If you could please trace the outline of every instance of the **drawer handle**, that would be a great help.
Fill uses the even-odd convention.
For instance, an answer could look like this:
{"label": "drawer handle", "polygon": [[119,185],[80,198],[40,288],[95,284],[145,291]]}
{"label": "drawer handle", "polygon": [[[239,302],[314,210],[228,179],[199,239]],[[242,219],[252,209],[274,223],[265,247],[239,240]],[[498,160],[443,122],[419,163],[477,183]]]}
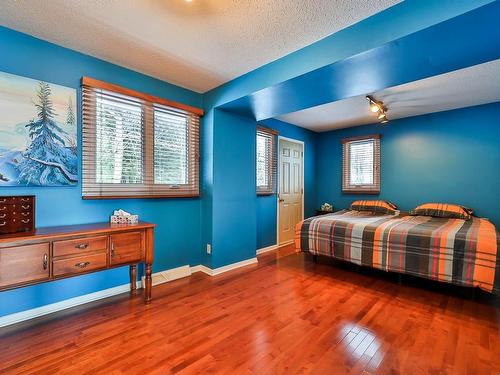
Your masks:
{"label": "drawer handle", "polygon": [[0,215],[1,220],[2,219],[6,217],[6,214],[2,214],[4,215]]}
{"label": "drawer handle", "polygon": [[24,206],[25,205],[21,205],[22,209],[29,209],[30,207],[30,205]]}
{"label": "drawer handle", "polygon": [[6,225],[6,221],[5,221],[1,223],[0,222],[0,226],[5,226]]}
{"label": "drawer handle", "polygon": [[24,202],[29,202],[30,200],[30,198],[21,198],[20,200]]}
{"label": "drawer handle", "polygon": [[43,259],[43,270],[46,270],[48,266],[48,255],[46,254],[44,254]]}
{"label": "drawer handle", "polygon": [[26,224],[30,222],[30,219],[21,219],[21,223],[22,222]]}
{"label": "drawer handle", "polygon": [[29,216],[31,214],[29,213],[22,212],[21,215],[27,217],[25,216]]}
{"label": "drawer handle", "polygon": [[83,243],[81,244],[75,245],[75,248],[80,249],[85,249],[89,246],[88,243]]}
{"label": "drawer handle", "polygon": [[88,262],[83,262],[77,263],[76,262],[75,267],[82,268],[80,269],[86,268],[89,264],[90,266],[90,262],[86,261]]}
{"label": "drawer handle", "polygon": [[6,206],[2,206],[4,207],[0,208],[0,211],[4,211],[8,208]]}
{"label": "drawer handle", "polygon": [[4,199],[0,199],[0,203],[5,203],[7,200],[7,198],[2,198]]}
{"label": "drawer handle", "polygon": [[114,257],[115,255],[115,247],[113,242],[111,242],[111,256]]}

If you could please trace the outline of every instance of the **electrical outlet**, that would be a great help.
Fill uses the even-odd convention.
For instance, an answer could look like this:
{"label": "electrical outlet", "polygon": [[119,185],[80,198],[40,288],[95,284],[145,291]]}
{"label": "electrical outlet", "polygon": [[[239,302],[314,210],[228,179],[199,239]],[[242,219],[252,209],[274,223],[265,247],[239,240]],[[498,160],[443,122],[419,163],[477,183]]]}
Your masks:
{"label": "electrical outlet", "polygon": [[212,250],[211,244],[207,244],[206,247],[207,254],[211,254]]}

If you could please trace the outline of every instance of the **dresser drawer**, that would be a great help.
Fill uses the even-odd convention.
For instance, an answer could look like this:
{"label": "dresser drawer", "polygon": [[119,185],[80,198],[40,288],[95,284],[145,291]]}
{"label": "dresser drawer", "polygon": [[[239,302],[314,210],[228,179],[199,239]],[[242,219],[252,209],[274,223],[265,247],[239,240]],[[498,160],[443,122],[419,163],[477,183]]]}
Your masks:
{"label": "dresser drawer", "polygon": [[100,236],[98,237],[92,237],[76,239],[60,241],[55,241],[53,244],[53,256],[56,257],[71,255],[86,254],[84,253],[99,251],[106,251],[108,247],[108,236]]}
{"label": "dresser drawer", "polygon": [[0,199],[0,205],[5,204],[15,204],[17,201],[16,197],[11,197],[1,196]]}
{"label": "dresser drawer", "polygon": [[15,219],[32,219],[34,218],[33,211],[27,210],[28,211],[19,210],[17,206],[18,205],[8,205],[9,209],[7,210],[0,210],[0,220],[5,221],[3,220],[12,221]]}
{"label": "dresser drawer", "polygon": [[29,232],[33,231],[33,225],[32,223],[33,219],[29,217],[23,218],[16,218],[9,215],[3,216],[6,214],[0,214],[0,234],[5,234],[23,232]]}
{"label": "dresser drawer", "polygon": [[15,204],[0,203],[0,214],[12,214],[15,210]]}
{"label": "dresser drawer", "polygon": [[44,280],[49,278],[49,243],[36,244],[12,247],[0,249],[0,288],[11,285],[23,283],[27,283]]}
{"label": "dresser drawer", "polygon": [[16,204],[15,203],[16,211],[17,212],[22,212],[26,213],[33,212],[34,208],[33,202],[32,204],[31,202],[25,203],[20,202]]}
{"label": "dresser drawer", "polygon": [[[33,212],[31,211],[13,211],[11,214],[13,218],[19,219],[23,219],[25,220],[34,218]],[[1,213],[0,216],[1,218]]]}
{"label": "dresser drawer", "polygon": [[102,269],[106,268],[107,262],[107,254],[104,252],[100,253],[97,253],[63,259],[53,261],[52,273],[54,277],[62,276],[67,275],[72,275],[98,269]]}
{"label": "dresser drawer", "polygon": [[18,200],[10,200],[6,198],[3,198],[7,200],[8,201],[4,203],[0,202],[0,212],[33,212],[34,208],[34,203],[32,202],[22,202]]}
{"label": "dresser drawer", "polygon": [[28,203],[34,205],[34,196],[17,196],[19,197],[14,197],[17,201],[18,202],[22,204]]}
{"label": "dresser drawer", "polygon": [[[16,223],[9,219],[11,218],[9,217],[5,218],[0,218],[0,234],[5,234],[10,233],[17,232],[17,227]],[[0,213],[0,217],[2,216]]]}

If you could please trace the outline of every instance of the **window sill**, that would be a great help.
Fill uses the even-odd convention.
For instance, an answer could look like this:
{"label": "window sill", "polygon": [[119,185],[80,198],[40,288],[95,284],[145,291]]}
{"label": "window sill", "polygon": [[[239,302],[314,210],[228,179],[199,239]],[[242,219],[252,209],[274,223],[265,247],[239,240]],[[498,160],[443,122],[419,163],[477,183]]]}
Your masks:
{"label": "window sill", "polygon": [[353,194],[364,195],[362,194],[371,195],[376,195],[380,194],[380,191],[378,190],[342,190],[342,193],[345,194]]}
{"label": "window sill", "polygon": [[82,196],[82,200],[104,200],[108,199],[112,200],[121,199],[167,199],[174,198],[172,199],[179,198],[199,198],[202,196],[199,194],[181,194],[177,195],[137,195],[115,196]]}

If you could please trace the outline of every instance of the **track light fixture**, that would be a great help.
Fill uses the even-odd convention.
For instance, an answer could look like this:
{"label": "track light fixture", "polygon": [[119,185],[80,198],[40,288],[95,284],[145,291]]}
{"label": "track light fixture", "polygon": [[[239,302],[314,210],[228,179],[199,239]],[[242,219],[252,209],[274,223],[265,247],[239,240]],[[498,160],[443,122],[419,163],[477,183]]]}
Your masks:
{"label": "track light fixture", "polygon": [[374,113],[378,113],[378,118],[382,124],[387,123],[388,121],[387,115],[386,113],[387,109],[384,105],[382,101],[376,101],[372,96],[368,95],[367,94],[366,98],[369,102],[369,108],[370,112]]}

